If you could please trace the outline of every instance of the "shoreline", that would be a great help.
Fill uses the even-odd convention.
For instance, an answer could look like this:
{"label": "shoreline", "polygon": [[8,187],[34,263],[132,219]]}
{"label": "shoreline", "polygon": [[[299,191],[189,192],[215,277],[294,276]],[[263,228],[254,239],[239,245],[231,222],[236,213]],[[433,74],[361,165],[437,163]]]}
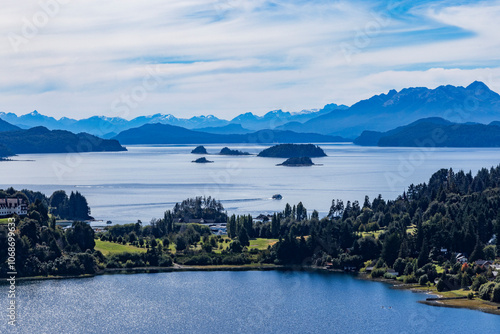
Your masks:
{"label": "shoreline", "polygon": [[[463,298],[465,296],[460,296],[454,291],[461,291],[459,290],[438,292],[434,287],[430,288],[416,284],[406,284],[396,280],[381,278],[371,278],[365,273],[358,273],[356,278],[364,280],[385,283],[391,285],[390,289],[395,289],[408,290],[414,293],[422,293],[430,297],[417,302],[423,304],[430,306],[439,307],[457,308],[473,310],[491,314],[500,315],[500,304],[495,303],[483,300],[475,296],[473,299]],[[433,295],[437,298],[432,298]]]}
{"label": "shoreline", "polygon": [[[464,296],[459,296],[453,291],[439,292],[433,289],[415,284],[406,284],[397,280],[381,278],[371,278],[365,273],[352,273],[337,269],[327,269],[323,267],[283,265],[266,264],[234,266],[234,265],[187,266],[175,264],[171,267],[148,267],[126,268],[107,268],[93,274],[62,276],[46,276],[24,277],[16,278],[16,281],[23,282],[51,280],[74,279],[80,279],[91,278],[103,275],[123,275],[153,273],[176,272],[245,271],[269,271],[273,270],[292,271],[307,271],[350,274],[356,279],[389,284],[391,289],[395,289],[408,290],[414,293],[420,293],[429,296],[436,296],[431,300],[421,300],[416,302],[430,306],[468,309],[496,315],[500,315],[500,304],[482,300],[477,297],[473,299],[461,298]],[[1,278],[0,284],[8,284],[7,278]]]}

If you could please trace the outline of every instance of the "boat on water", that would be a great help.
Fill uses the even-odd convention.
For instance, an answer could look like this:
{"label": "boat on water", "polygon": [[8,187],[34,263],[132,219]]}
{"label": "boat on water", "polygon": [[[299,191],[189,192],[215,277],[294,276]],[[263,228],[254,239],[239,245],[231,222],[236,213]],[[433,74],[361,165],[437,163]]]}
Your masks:
{"label": "boat on water", "polygon": [[272,199],[276,200],[280,200],[282,199],[282,195],[278,194],[276,194],[272,196]]}

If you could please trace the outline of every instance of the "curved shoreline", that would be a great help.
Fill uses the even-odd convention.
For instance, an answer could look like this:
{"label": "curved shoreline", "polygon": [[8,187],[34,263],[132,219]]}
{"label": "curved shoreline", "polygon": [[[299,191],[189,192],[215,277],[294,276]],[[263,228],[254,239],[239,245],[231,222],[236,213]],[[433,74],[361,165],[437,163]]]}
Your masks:
{"label": "curved shoreline", "polygon": [[[102,275],[131,274],[148,273],[178,272],[221,271],[269,271],[273,270],[294,271],[307,271],[345,273],[345,271],[338,269],[327,269],[323,267],[305,266],[281,265],[267,264],[269,265],[253,265],[233,266],[235,265],[187,266],[175,264],[171,267],[148,267],[126,268],[107,268],[94,274],[77,275],[67,276],[48,276],[22,277],[16,278],[16,281],[24,282],[49,280],[76,279],[90,278]],[[482,300],[477,297],[471,300],[462,298],[458,299],[433,290],[426,289],[418,284],[405,284],[400,281],[382,278],[371,279],[366,273],[361,273],[357,272],[352,275],[354,279],[360,279],[375,282],[379,282],[389,284],[391,289],[402,289],[409,290],[415,293],[420,293],[439,298],[431,300],[421,300],[417,302],[423,304],[430,306],[469,309],[483,312],[491,314],[500,315],[500,304]],[[7,278],[0,279],[0,284],[8,284]],[[473,305],[463,305],[464,301],[468,303]]]}

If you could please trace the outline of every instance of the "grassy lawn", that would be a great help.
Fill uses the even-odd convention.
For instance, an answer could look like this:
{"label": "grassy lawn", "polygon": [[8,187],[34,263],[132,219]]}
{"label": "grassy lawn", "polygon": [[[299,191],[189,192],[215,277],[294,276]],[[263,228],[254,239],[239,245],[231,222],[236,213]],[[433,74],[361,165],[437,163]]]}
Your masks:
{"label": "grassy lawn", "polygon": [[367,232],[362,232],[360,236],[364,238],[370,236],[376,239],[378,239],[379,235],[385,231],[384,229],[381,229],[379,230]]}
{"label": "grassy lawn", "polygon": [[8,218],[1,218],[0,221],[0,225],[4,224],[7,225],[8,223]]}
{"label": "grassy lawn", "polygon": [[95,241],[96,244],[95,249],[100,251],[106,256],[111,254],[128,252],[129,253],[145,253],[147,249],[143,248],[139,248],[134,246],[128,245],[124,245],[110,242],[106,241],[96,240]]}
{"label": "grassy lawn", "polygon": [[266,250],[270,244],[271,245],[272,245],[279,241],[277,240],[279,239],[270,239],[259,238],[255,239],[251,239],[250,242],[250,249],[252,248],[256,248],[260,250]]}
{"label": "grassy lawn", "polygon": [[416,225],[412,225],[408,226],[406,232],[408,233],[406,234],[414,235],[412,234],[416,233],[417,229]]}

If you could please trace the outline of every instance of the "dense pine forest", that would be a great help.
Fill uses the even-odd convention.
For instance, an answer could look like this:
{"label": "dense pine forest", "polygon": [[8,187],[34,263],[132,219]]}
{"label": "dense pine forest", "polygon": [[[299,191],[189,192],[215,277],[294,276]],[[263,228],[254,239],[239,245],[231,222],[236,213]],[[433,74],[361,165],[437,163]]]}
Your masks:
{"label": "dense pine forest", "polygon": [[[243,264],[280,265],[299,268],[326,267],[344,270],[370,272],[371,277],[399,278],[406,283],[436,284],[438,290],[471,289],[484,299],[500,302],[500,278],[495,278],[491,267],[475,264],[479,260],[496,260],[500,243],[500,167],[480,170],[474,177],[471,173],[443,169],[435,173],[427,183],[409,186],[407,191],[394,200],[386,200],[379,196],[373,199],[365,197],[363,203],[333,200],[327,217],[320,218],[317,211],[310,212],[300,203],[292,206],[287,203],[284,210],[257,221],[250,215],[228,216],[220,202],[212,198],[192,198],[177,204],[160,219],[153,219],[148,225],[141,222],[106,227],[103,231],[94,232],[88,224],[77,221],[90,218],[90,210],[84,197],[76,192],[69,196],[60,191],[47,198],[43,194],[25,190],[18,192],[11,188],[0,192],[0,197],[22,197],[30,203],[27,217],[22,218],[15,216],[16,261],[21,276],[72,275],[91,274],[107,269],[142,267],[167,267],[175,263],[182,265],[239,265]],[[227,236],[213,235],[208,227],[199,223],[200,218],[218,224],[227,223]],[[75,219],[71,228],[63,229],[55,224],[56,218]],[[129,247],[123,252],[110,251],[105,256],[98,247]],[[7,273],[7,254],[2,253],[0,259],[2,277]],[[5,232],[0,239],[0,249],[6,249],[7,237]],[[466,257],[466,261],[456,261],[459,253]]]}

